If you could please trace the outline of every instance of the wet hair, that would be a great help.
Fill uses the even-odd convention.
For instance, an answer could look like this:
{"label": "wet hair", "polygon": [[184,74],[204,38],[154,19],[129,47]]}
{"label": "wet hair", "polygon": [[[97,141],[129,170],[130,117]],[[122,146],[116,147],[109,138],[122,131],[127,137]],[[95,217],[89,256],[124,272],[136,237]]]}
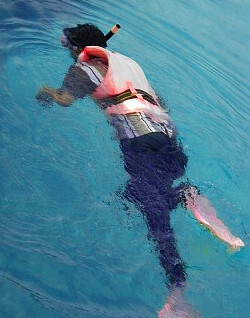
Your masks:
{"label": "wet hair", "polygon": [[77,27],[67,28],[63,29],[63,31],[67,36],[69,40],[72,44],[77,46],[77,47],[82,49],[86,46],[99,46],[105,48],[107,47],[105,36],[101,30],[99,30],[99,28],[92,24],[81,24],[83,25],[78,24]]}

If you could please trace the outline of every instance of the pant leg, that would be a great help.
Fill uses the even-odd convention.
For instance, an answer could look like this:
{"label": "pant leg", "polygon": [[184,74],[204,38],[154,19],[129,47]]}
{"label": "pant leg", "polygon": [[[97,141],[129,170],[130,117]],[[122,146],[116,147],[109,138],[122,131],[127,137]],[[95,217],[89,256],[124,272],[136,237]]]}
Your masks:
{"label": "pant leg", "polygon": [[135,204],[142,212],[146,220],[149,231],[149,236],[155,241],[159,256],[160,263],[169,279],[171,284],[185,281],[186,277],[185,270],[185,266],[178,252],[173,230],[170,225],[170,211],[176,207],[180,200],[179,190],[171,186],[175,179],[184,174],[187,159],[182,150],[175,142],[171,143],[160,136],[157,142],[152,142],[152,138],[146,139],[139,138],[135,140],[124,142],[122,148],[124,156],[125,167],[131,177],[127,185],[125,195],[127,199]]}

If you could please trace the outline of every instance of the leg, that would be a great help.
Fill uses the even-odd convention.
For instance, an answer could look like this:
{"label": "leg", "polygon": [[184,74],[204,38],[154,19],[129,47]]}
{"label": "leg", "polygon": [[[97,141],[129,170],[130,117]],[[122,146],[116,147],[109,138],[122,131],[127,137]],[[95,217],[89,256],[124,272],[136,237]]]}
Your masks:
{"label": "leg", "polygon": [[155,241],[157,249],[159,252],[159,260],[170,282],[170,294],[163,308],[159,313],[159,317],[163,318],[186,317],[192,318],[197,317],[192,309],[185,303],[184,293],[186,276],[184,264],[177,250],[173,231],[170,225],[170,211],[175,208],[180,201],[180,189],[172,187],[173,182],[184,174],[187,158],[180,147],[175,140],[171,140],[162,134],[155,134],[148,136],[143,136],[131,141],[126,141],[121,144],[124,157],[126,171],[130,174],[131,178],[128,184],[125,195],[128,200],[136,204],[143,214],[146,220],[149,231],[149,236]]}
{"label": "leg", "polygon": [[230,231],[217,216],[215,209],[208,199],[203,195],[198,192],[197,188],[193,186],[188,186],[183,191],[186,208],[191,210],[198,221],[201,224],[211,232],[215,236],[228,244],[230,248],[236,251],[237,250],[244,246],[244,244],[241,239],[234,236]]}
{"label": "leg", "polygon": [[[170,207],[174,208],[174,207],[180,200],[174,197],[179,195],[179,189],[168,189],[168,193],[163,192],[149,184],[145,184],[141,178],[138,180],[134,179],[129,182],[126,192],[126,197],[139,207],[145,217],[149,231],[149,235],[154,241],[159,254],[160,263],[171,284],[167,286],[170,288],[170,293],[163,308],[158,314],[158,318],[170,318],[185,317],[194,318],[199,316],[186,302],[184,295],[186,284],[186,279],[185,266],[179,254],[177,249],[173,230],[170,225]],[[167,199],[168,197],[175,198],[169,202]]]}
{"label": "leg", "polygon": [[126,194],[127,199],[135,203],[142,212],[146,220],[149,231],[149,236],[155,241],[159,255],[160,262],[168,277],[172,285],[179,282],[185,281],[184,263],[181,259],[177,250],[173,230],[170,226],[170,211],[175,208],[180,201],[180,194],[172,185],[173,181],[184,174],[187,159],[177,141],[170,139],[165,135],[161,133],[148,134],[131,140],[124,141],[121,146],[124,155],[125,167],[131,177],[127,187]]}
{"label": "leg", "polygon": [[[156,244],[156,249],[158,250],[160,263],[168,278],[171,285],[185,282],[186,277],[184,261],[183,263],[177,249],[173,230],[170,225],[170,207],[173,208],[175,199],[168,202],[166,195],[166,192],[160,192],[158,188],[153,188],[152,185],[142,181],[133,179],[128,184],[126,191],[126,198],[137,206],[142,212],[146,220],[149,232],[149,236]],[[169,189],[168,195],[173,195],[174,191]]]}

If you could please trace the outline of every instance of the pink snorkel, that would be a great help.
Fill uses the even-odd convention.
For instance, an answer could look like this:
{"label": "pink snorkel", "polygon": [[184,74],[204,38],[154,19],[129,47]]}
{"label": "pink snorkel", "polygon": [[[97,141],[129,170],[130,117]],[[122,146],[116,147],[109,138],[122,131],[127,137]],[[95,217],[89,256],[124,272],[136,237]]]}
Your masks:
{"label": "pink snorkel", "polygon": [[105,36],[106,41],[107,41],[115,34],[119,31],[120,27],[120,26],[119,24],[115,24]]}

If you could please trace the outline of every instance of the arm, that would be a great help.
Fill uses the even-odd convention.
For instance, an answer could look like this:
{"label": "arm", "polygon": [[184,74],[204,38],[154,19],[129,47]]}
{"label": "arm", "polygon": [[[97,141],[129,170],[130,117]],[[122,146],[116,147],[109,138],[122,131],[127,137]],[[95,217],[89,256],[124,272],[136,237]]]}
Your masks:
{"label": "arm", "polygon": [[65,91],[61,91],[60,89],[55,89],[48,87],[43,86],[38,93],[36,97],[38,101],[42,102],[42,99],[44,102],[44,99],[48,100],[49,103],[55,102],[59,105],[63,107],[67,107],[71,105],[74,102],[75,98],[74,96],[69,93]]}
{"label": "arm", "polygon": [[44,86],[41,88],[36,96],[36,99],[45,106],[50,106],[54,102],[63,107],[67,107],[73,104],[76,99],[81,99],[85,97],[85,95],[91,95],[96,88],[98,86],[92,82],[86,72],[81,69],[75,65],[72,65],[69,69],[63,81],[62,86],[58,89],[53,88]]}

